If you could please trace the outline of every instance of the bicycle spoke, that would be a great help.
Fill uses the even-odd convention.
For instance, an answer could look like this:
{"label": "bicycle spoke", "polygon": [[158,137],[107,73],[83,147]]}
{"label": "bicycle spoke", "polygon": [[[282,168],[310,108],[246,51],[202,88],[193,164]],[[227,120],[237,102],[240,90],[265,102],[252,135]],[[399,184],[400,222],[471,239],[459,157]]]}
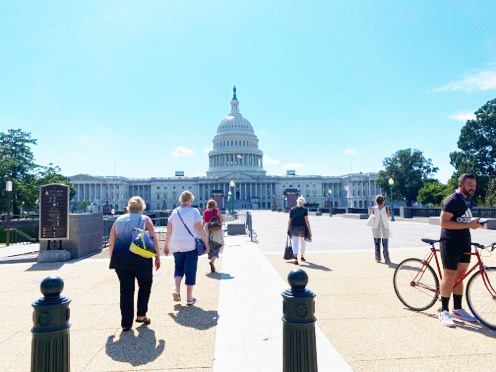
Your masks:
{"label": "bicycle spoke", "polygon": [[395,271],[394,278],[394,283],[395,291],[401,302],[411,309],[419,311],[427,309],[434,304],[438,297],[439,286],[437,277],[431,267],[424,264],[422,260],[416,259],[409,259],[402,262]]}
{"label": "bicycle spoke", "polygon": [[496,299],[493,292],[491,291],[491,287],[494,288],[496,284],[496,268],[487,268],[484,273],[478,272],[471,277],[467,286],[467,302],[472,312],[482,323],[491,328],[496,329]]}

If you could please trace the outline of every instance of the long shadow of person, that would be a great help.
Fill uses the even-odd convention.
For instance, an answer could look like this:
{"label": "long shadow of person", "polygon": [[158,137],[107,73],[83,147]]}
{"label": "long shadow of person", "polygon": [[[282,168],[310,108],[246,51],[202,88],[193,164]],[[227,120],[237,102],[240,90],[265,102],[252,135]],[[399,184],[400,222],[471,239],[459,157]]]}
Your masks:
{"label": "long shadow of person", "polygon": [[114,335],[109,336],[106,345],[106,353],[114,360],[129,363],[134,366],[144,365],[156,359],[164,351],[165,345],[165,340],[159,340],[158,344],[155,336],[155,332],[147,327],[143,325],[135,329],[139,332],[136,337],[133,330],[126,332],[121,332],[118,341],[114,340]]}
{"label": "long shadow of person", "polygon": [[216,272],[212,273],[209,273],[205,275],[208,277],[214,279],[223,280],[234,279],[234,277],[227,273],[221,273]]}
{"label": "long shadow of person", "polygon": [[300,266],[303,268],[315,269],[317,270],[328,271],[328,272],[332,271],[331,269],[325,266],[316,264],[308,261],[304,262],[306,263],[300,263]]}
{"label": "long shadow of person", "polygon": [[174,306],[175,313],[169,313],[169,316],[177,323],[183,326],[188,327],[194,328],[200,330],[204,330],[208,329],[217,325],[218,320],[219,316],[217,311],[211,310],[206,311],[199,307],[195,306],[185,306],[178,304]]}

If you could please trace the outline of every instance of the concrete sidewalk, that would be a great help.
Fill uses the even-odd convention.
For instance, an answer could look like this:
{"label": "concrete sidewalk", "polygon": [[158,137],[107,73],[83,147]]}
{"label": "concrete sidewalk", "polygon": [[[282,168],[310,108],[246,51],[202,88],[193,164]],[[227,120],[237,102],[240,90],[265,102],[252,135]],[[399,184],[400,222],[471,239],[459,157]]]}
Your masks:
{"label": "concrete sidewalk", "polygon": [[219,283],[219,278],[211,275],[207,259],[202,257],[199,263],[195,296],[198,300],[196,306],[189,307],[183,302],[173,302],[171,294],[173,287],[173,262],[170,256],[163,259],[161,269],[155,273],[148,314],[152,321],[148,327],[135,324],[131,332],[121,332],[119,302],[119,282],[114,271],[108,269],[109,259],[90,259],[74,262],[43,264],[21,263],[1,265],[0,274],[0,350],[0,370],[12,372],[30,370],[32,312],[31,303],[41,297],[39,287],[41,280],[50,275],[62,276],[65,283],[63,295],[71,299],[70,339],[71,345],[71,371],[79,372],[130,371],[173,371],[202,372],[211,370],[213,362]]}
{"label": "concrete sidewalk", "polygon": [[34,243],[32,244],[16,244],[8,246],[4,245],[0,247],[0,259],[3,258],[22,255],[28,253],[39,252],[39,243]]}
{"label": "concrete sidewalk", "polygon": [[[393,286],[394,268],[375,262],[373,248],[366,252],[312,253],[311,243],[305,256],[308,261],[300,265],[309,275],[308,288],[316,293],[316,315],[318,324],[355,371],[443,371],[486,371],[495,370],[496,360],[496,332],[478,323],[474,324],[456,321],[457,327],[453,329],[443,327],[438,320],[438,310],[440,303],[423,312],[414,312],[406,309],[396,296]],[[288,272],[296,266],[292,262],[285,262],[280,253],[266,255],[282,277],[286,277]],[[391,249],[391,259],[397,263],[408,257],[423,258],[429,249],[413,250],[399,250]],[[487,266],[496,266],[496,253],[492,256],[482,258]],[[468,310],[465,301],[463,306]]]}
{"label": "concrete sidewalk", "polygon": [[[218,310],[219,314],[216,339],[214,368],[214,372],[239,372],[282,371],[282,298],[281,293],[289,287],[288,281],[283,281],[274,268],[262,253],[256,244],[250,243],[248,237],[235,237],[227,240],[228,244],[224,250],[222,268]],[[318,363],[320,371],[351,371],[351,369],[329,341],[317,325],[316,327]]]}

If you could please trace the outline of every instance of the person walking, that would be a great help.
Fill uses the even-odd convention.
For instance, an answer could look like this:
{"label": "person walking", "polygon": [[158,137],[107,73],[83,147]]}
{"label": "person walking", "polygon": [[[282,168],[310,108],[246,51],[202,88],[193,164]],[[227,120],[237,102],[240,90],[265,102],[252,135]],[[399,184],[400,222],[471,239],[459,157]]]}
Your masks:
{"label": "person walking", "polygon": [[120,296],[121,326],[124,331],[129,331],[133,325],[135,281],[138,281],[138,286],[137,315],[136,322],[146,324],[150,324],[150,318],[146,317],[151,290],[153,275],[153,263],[151,258],[145,258],[131,252],[129,249],[132,242],[132,233],[135,228],[142,228],[147,230],[153,240],[156,252],[155,261],[155,267],[157,271],[160,267],[160,257],[158,243],[155,233],[152,220],[147,216],[143,215],[146,205],[143,199],[137,195],[129,199],[127,208],[129,212],[117,218],[111,229],[109,237],[110,269],[115,269],[117,275],[120,283]]}
{"label": "person walking", "polygon": [[193,288],[196,283],[196,279],[198,256],[195,243],[195,237],[201,238],[205,244],[207,254],[210,250],[207,235],[203,227],[201,215],[197,208],[192,208],[192,204],[195,198],[191,191],[186,190],[181,193],[179,198],[180,206],[174,210],[168,220],[164,249],[166,253],[170,250],[173,252],[175,267],[174,271],[175,285],[175,290],[172,294],[174,301],[181,301],[180,288],[183,277],[185,277],[185,282],[187,290],[187,300],[186,304],[190,306],[196,303],[196,299],[193,296]]}
{"label": "person walking", "polygon": [[292,208],[290,212],[288,224],[288,235],[291,235],[293,252],[295,260],[294,264],[298,265],[298,254],[301,250],[301,261],[305,262],[306,260],[304,256],[305,252],[306,241],[311,241],[312,234],[308,217],[308,210],[304,206],[306,201],[302,195],[297,200],[297,206]]}
{"label": "person walking", "polygon": [[217,204],[215,200],[212,199],[207,202],[207,209],[203,213],[203,224],[206,231],[208,235],[208,239],[210,248],[210,252],[208,253],[208,257],[210,261],[211,272],[215,273],[216,271],[214,263],[217,258],[219,258],[219,254],[221,249],[224,244],[222,225],[224,221],[223,217],[220,211],[217,207]]}
{"label": "person walking", "polygon": [[382,244],[384,260],[387,265],[391,264],[388,248],[388,242],[391,234],[390,231],[389,219],[391,214],[389,207],[385,206],[384,202],[384,198],[381,194],[376,197],[376,205],[372,209],[368,224],[372,227],[372,231],[375,247],[375,258],[377,263],[381,263],[381,241]]}

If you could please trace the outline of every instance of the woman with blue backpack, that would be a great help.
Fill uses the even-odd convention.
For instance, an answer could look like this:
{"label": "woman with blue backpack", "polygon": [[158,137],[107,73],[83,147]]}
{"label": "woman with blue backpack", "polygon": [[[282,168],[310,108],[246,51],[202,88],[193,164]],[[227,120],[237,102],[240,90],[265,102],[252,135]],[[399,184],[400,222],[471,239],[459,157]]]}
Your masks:
{"label": "woman with blue backpack", "polygon": [[138,294],[136,322],[148,325],[152,321],[146,316],[151,291],[153,275],[153,257],[155,261],[155,267],[157,271],[160,267],[160,257],[158,244],[152,220],[148,216],[142,215],[147,206],[140,196],[134,196],[129,200],[127,208],[129,212],[118,217],[114,223],[110,232],[109,238],[110,268],[115,270],[120,282],[120,296],[121,324],[123,331],[129,331],[133,325],[135,281],[137,281],[139,289]]}

